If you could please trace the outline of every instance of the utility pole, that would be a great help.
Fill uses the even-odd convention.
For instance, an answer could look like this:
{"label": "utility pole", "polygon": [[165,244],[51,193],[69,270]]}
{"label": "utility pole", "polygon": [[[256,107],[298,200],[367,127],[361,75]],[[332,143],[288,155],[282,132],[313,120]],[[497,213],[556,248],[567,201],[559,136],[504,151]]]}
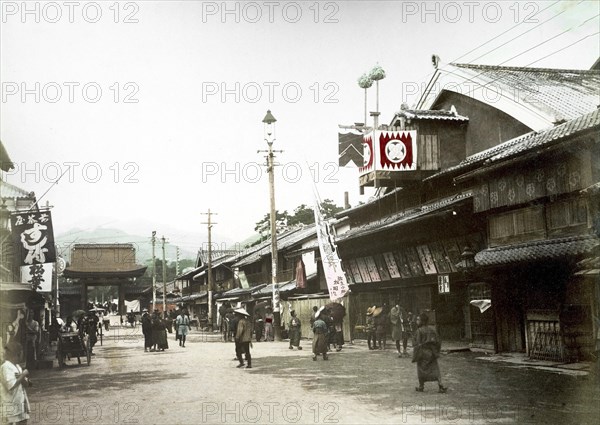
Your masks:
{"label": "utility pole", "polygon": [[153,305],[152,310],[156,309],[156,281],[155,260],[155,253],[156,235],[156,231],[152,231],[152,240],[151,238],[152,244],[152,287],[153,301]]}
{"label": "utility pole", "polygon": [[[180,247],[176,246],[176,270],[175,275],[176,277],[179,276],[179,257],[180,253],[179,248]],[[177,284],[177,289],[179,289],[179,287]],[[175,288],[175,283],[174,285],[174,290]],[[179,294],[182,295],[182,292]],[[181,289],[183,289],[182,287]]]}
{"label": "utility pole", "polygon": [[213,314],[212,307],[213,286],[212,265],[212,247],[211,230],[214,223],[211,219],[212,215],[216,215],[216,213],[212,213],[209,208],[207,213],[202,213],[208,215],[208,221],[202,224],[207,224],[208,232],[208,245],[207,278],[208,304],[208,327],[212,332],[212,318]]}
{"label": "utility pole", "polygon": [[163,291],[163,315],[165,314],[166,310],[166,271],[165,250],[165,239],[164,234],[161,239],[162,241],[162,269]]}
{"label": "utility pole", "polygon": [[[275,119],[269,109],[263,121],[265,125],[265,140],[268,145],[267,158],[267,169],[269,177],[270,218],[271,238],[271,275],[272,297],[274,321],[273,326],[273,336],[275,341],[282,341],[281,328],[280,298],[277,274],[278,264],[277,238],[276,227],[275,191],[274,182],[275,152],[281,153],[281,150],[274,150],[272,146],[275,139],[274,128]],[[259,153],[264,151],[258,150]]]}

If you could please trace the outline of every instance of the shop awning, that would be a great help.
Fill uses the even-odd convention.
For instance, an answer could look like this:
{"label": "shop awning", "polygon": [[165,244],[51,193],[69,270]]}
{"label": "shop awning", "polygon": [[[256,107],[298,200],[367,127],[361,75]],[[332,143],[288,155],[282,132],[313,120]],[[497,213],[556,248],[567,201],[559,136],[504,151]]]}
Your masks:
{"label": "shop awning", "polygon": [[596,236],[587,235],[531,242],[487,249],[476,254],[475,259],[478,266],[490,266],[512,264],[534,261],[561,259],[565,259],[565,257],[575,257],[583,255],[589,252],[600,244],[600,240]]}

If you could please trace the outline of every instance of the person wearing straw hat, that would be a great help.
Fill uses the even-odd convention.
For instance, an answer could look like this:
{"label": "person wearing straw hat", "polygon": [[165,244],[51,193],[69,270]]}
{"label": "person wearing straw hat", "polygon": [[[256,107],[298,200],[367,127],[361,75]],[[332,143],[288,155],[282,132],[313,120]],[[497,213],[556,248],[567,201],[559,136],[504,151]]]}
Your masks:
{"label": "person wearing straw hat", "polygon": [[383,351],[386,347],[387,317],[387,316],[384,306],[382,307],[378,307],[374,309],[373,315],[375,328],[375,332],[378,344],[378,349]]}
{"label": "person wearing straw hat", "polygon": [[372,306],[367,309],[366,318],[366,324],[365,328],[367,335],[368,348],[371,350],[377,349],[376,337],[375,332],[375,326],[374,321],[373,314],[377,306]]}
{"label": "person wearing straw hat", "polygon": [[245,354],[246,368],[252,368],[250,349],[252,334],[252,327],[248,319],[250,315],[248,313],[244,308],[238,308],[233,312],[240,317],[237,326],[237,330],[235,336],[236,341],[239,343],[239,350],[237,353],[239,363],[237,367],[240,368],[244,366],[244,362],[242,359],[242,352]]}
{"label": "person wearing straw hat", "polygon": [[315,320],[313,323],[312,328],[314,336],[313,337],[312,347],[313,353],[313,360],[316,361],[318,355],[322,354],[324,360],[328,360],[327,351],[327,345],[328,327],[322,316],[324,313],[325,307],[322,305],[315,315]]}

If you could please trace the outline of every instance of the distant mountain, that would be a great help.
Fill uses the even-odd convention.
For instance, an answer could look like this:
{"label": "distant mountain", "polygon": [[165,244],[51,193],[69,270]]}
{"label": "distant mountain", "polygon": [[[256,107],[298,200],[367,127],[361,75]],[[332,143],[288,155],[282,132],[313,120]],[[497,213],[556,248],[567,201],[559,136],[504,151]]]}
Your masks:
{"label": "distant mountain", "polygon": [[[128,233],[122,230],[114,228],[98,228],[91,230],[83,230],[79,228],[74,228],[66,232],[55,236],[55,242],[58,246],[60,255],[69,260],[71,250],[74,244],[83,243],[96,243],[100,244],[123,243],[132,243],[136,249],[136,261],[141,264],[152,258],[152,252],[151,235],[143,236]],[[166,238],[165,249],[165,256],[168,261],[175,261],[176,257],[176,246],[179,246],[180,253],[178,258],[196,260],[197,250],[190,249],[189,242],[183,240],[181,245],[173,238]],[[162,258],[162,247],[161,236],[156,237],[155,254],[157,258]],[[198,237],[198,249],[202,243]]]}

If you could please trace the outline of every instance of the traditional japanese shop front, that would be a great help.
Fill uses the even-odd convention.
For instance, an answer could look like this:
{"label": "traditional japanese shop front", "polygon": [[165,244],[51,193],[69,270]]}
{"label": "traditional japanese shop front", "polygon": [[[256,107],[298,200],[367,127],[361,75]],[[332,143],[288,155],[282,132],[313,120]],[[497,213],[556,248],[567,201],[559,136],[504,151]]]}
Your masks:
{"label": "traditional japanese shop front", "polygon": [[369,306],[386,304],[389,309],[397,303],[407,311],[416,314],[427,311],[444,339],[472,341],[472,331],[469,292],[470,277],[464,274],[457,266],[462,260],[461,256],[466,247],[475,252],[484,246],[483,232],[473,230],[480,224],[468,219],[471,198],[467,195],[463,197],[454,197],[452,202],[444,200],[425,206],[412,214],[406,214],[394,221],[390,220],[385,224],[378,223],[349,231],[339,242],[340,252],[352,292],[351,324],[364,324],[366,310]]}

